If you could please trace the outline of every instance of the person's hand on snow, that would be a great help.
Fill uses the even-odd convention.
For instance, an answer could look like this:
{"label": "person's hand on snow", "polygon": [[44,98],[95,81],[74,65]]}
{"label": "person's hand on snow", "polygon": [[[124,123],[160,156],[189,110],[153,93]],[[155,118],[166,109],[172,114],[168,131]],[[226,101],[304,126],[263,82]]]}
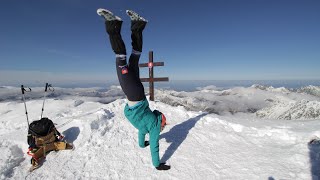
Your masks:
{"label": "person's hand on snow", "polygon": [[149,141],[145,141],[144,145],[145,145],[146,148],[149,144]]}
{"label": "person's hand on snow", "polygon": [[157,167],[155,168],[158,170],[168,170],[172,167],[164,164],[166,163],[159,163],[161,164]]}

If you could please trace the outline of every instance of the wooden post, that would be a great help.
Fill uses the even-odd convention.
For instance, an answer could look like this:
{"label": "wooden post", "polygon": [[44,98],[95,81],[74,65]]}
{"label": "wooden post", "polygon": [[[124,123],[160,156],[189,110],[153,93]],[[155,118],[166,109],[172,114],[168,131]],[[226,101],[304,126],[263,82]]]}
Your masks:
{"label": "wooden post", "polygon": [[154,83],[153,79],[154,77],[153,62],[153,51],[149,51],[149,65],[148,63],[149,71],[149,89],[150,97],[150,101],[154,101]]}
{"label": "wooden post", "polygon": [[149,51],[149,61],[150,62],[146,63],[139,64],[139,67],[149,67],[149,78],[140,78],[141,82],[149,82],[149,89],[150,97],[150,101],[154,101],[154,82],[161,81],[169,81],[169,78],[167,77],[158,78],[154,78],[154,66],[164,66],[164,62],[153,62],[153,51]]}

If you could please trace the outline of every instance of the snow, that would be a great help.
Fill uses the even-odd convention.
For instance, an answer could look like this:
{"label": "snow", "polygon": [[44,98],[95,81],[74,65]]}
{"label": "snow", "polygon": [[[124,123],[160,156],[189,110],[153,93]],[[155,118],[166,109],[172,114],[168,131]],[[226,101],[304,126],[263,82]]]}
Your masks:
{"label": "snow", "polygon": [[[158,109],[166,115],[169,124],[160,135],[160,156],[161,160],[171,165],[171,169],[167,171],[157,171],[152,165],[149,147],[143,149],[138,146],[138,132],[125,118],[123,111],[126,100],[120,88],[116,86],[107,89],[95,88],[55,88],[54,92],[49,93],[45,103],[44,116],[48,117],[54,121],[58,130],[64,134],[69,142],[74,142],[75,150],[68,150],[50,153],[40,168],[29,174],[30,158],[26,153],[28,146],[26,137],[27,133],[27,125],[24,108],[19,89],[14,87],[0,87],[0,179],[300,179],[320,179],[320,120],[319,112],[320,106],[319,87],[307,87],[299,89],[274,88],[255,85],[250,87],[237,87],[229,89],[220,89],[214,86],[205,87],[193,92],[180,92],[169,90],[156,90],[156,102],[150,102],[151,109]],[[30,121],[38,119],[41,113],[43,88],[32,88],[32,92],[26,94],[27,104]],[[312,139],[316,139],[312,144],[307,143]]]}

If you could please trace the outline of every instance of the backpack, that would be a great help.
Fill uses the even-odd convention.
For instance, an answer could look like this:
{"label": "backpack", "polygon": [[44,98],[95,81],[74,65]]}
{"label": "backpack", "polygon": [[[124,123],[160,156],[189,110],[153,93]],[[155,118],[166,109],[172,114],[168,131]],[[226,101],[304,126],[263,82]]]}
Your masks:
{"label": "backpack", "polygon": [[35,148],[45,144],[51,143],[59,140],[59,138],[61,135],[62,134],[58,131],[56,129],[52,121],[49,119],[45,117],[43,118],[39,119],[41,120],[34,121],[29,125],[27,141],[28,141],[29,148]]}
{"label": "backpack", "polygon": [[51,151],[56,151],[61,150],[72,149],[75,147],[70,143],[65,142],[67,141],[62,141],[63,137],[60,133],[55,127],[53,123],[50,119],[46,118],[41,118],[40,120],[34,121],[30,124],[28,132],[28,136],[27,141],[28,141],[29,147],[27,154],[31,156],[31,161],[32,167],[30,168],[30,172],[39,167],[39,163],[41,159],[45,158],[47,154]]}
{"label": "backpack", "polygon": [[29,146],[27,154],[31,156],[31,162],[32,166],[29,171],[32,171],[40,166],[40,160],[46,157],[47,154],[51,151],[56,151],[70,149],[74,148],[73,144],[63,141],[64,136],[58,131],[51,120],[46,117],[41,118],[43,113],[45,100],[47,90],[54,91],[50,84],[46,83],[45,92],[40,120],[36,120],[29,124],[29,122],[26,103],[24,94],[31,91],[30,87],[28,91],[22,84],[21,87],[22,94],[28,125],[28,132],[27,141]]}

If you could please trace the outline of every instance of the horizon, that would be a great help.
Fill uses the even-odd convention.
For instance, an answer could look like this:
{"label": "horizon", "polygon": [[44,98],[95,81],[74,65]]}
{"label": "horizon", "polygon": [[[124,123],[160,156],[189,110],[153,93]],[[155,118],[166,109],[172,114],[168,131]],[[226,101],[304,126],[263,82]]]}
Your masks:
{"label": "horizon", "polygon": [[[114,60],[115,56],[111,49],[108,38],[105,32],[103,19],[97,15],[96,10],[102,7],[110,10],[123,19],[122,36],[125,42],[128,55],[131,51],[130,41],[130,21],[125,13],[125,9],[131,9],[139,13],[149,21],[144,33],[144,45],[140,63],[146,62],[148,58],[148,51],[154,50],[154,61],[164,61],[165,67],[155,67],[155,77],[166,76],[171,80],[178,81],[183,80],[204,81],[213,79],[217,81],[247,80],[285,80],[316,80],[320,78],[320,38],[318,34],[320,27],[318,22],[320,2],[315,0],[304,1],[296,0],[267,0],[258,1],[250,0],[238,1],[234,0],[222,1],[218,0],[200,2],[192,1],[183,3],[167,1],[129,2],[122,0],[110,0],[107,4],[104,0],[82,1],[50,1],[44,2],[35,0],[22,2],[6,1],[0,8],[0,17],[2,24],[0,36],[0,84],[21,84],[21,82],[32,82],[43,83],[47,82],[68,83],[104,83],[108,81],[117,81]],[[147,77],[147,70],[141,70],[141,77]],[[12,9],[18,12],[12,14]]]}
{"label": "horizon", "polygon": [[[168,82],[155,82],[154,85],[155,89],[168,89],[178,91],[195,91],[200,88],[204,88],[213,86],[219,89],[228,89],[236,87],[250,87],[253,85],[262,85],[262,86],[278,88],[282,87],[290,89],[297,89],[309,86],[313,86],[320,87],[320,80],[171,80]],[[98,83],[58,83],[46,82],[54,86],[52,87],[63,88],[110,88],[113,86],[120,86],[118,81],[114,80],[110,81]],[[46,83],[34,82],[32,83],[10,84],[0,84],[0,88],[3,87],[10,87],[19,88],[22,84],[26,87],[35,88],[43,87]],[[145,89],[149,89],[149,83],[145,82],[144,85]]]}

